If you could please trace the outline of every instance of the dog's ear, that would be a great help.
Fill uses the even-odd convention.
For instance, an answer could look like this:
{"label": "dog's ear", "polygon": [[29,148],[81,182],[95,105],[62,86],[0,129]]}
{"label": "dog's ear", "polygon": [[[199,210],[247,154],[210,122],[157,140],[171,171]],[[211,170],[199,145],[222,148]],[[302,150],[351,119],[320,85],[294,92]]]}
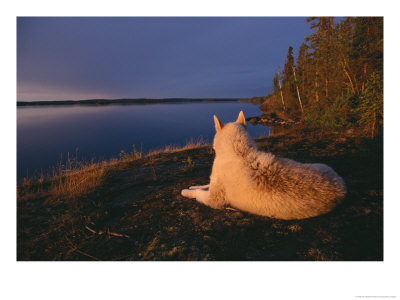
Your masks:
{"label": "dog's ear", "polygon": [[240,111],[240,112],[236,121],[237,123],[242,124],[245,128],[246,126],[246,122],[245,117],[243,111]]}
{"label": "dog's ear", "polygon": [[225,125],[218,119],[216,115],[214,115],[215,128],[218,133],[223,127]]}

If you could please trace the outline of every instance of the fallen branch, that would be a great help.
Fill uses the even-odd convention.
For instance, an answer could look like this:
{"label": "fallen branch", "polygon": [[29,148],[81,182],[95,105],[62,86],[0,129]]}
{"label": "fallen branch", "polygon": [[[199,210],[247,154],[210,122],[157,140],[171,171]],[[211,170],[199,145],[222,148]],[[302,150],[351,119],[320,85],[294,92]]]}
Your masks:
{"label": "fallen branch", "polygon": [[[86,225],[85,226],[86,229],[94,234],[103,235],[105,232],[101,230],[97,231],[93,229]],[[106,233],[111,236],[124,237],[129,238],[129,236],[127,235],[113,232],[107,231]]]}
{"label": "fallen branch", "polygon": [[67,240],[70,245],[70,249],[72,252],[76,252],[93,259],[93,260],[100,261],[100,259],[85,252],[78,249],[78,246],[74,244],[71,240],[66,237]]}

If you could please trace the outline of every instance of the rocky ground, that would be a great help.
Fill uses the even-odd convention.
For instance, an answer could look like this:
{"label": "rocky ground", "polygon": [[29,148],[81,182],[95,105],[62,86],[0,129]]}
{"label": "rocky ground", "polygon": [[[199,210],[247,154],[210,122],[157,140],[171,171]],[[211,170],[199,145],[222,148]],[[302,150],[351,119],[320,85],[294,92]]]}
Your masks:
{"label": "rocky ground", "polygon": [[43,192],[31,194],[18,191],[17,208],[17,260],[172,260],[273,261],[314,260],[383,261],[383,138],[372,140],[355,137],[351,132],[339,133],[307,132],[303,130],[279,136],[259,139],[257,143],[263,150],[303,162],[321,162],[332,166],[345,180],[348,187],[348,195],[343,205],[329,214],[305,220],[283,221],[232,210],[214,210],[180,195],[181,190],[192,185],[208,184],[214,154],[210,146],[173,153],[163,153],[129,162],[122,162],[118,168],[108,174],[101,186],[91,193],[75,199],[52,198],[50,194]]}
{"label": "rocky ground", "polygon": [[275,113],[265,113],[260,116],[252,117],[245,119],[254,125],[259,124],[266,126],[275,127],[290,128],[299,125],[299,122],[292,120],[291,119],[287,117],[283,118],[278,117]]}

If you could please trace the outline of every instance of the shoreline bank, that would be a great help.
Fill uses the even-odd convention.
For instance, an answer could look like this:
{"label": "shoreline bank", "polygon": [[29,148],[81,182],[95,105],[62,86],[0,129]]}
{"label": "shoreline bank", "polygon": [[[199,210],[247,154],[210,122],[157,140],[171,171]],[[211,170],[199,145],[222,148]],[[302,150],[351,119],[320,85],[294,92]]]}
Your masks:
{"label": "shoreline bank", "polygon": [[114,167],[95,174],[100,174],[99,184],[86,193],[73,196],[60,193],[52,194],[50,186],[43,182],[41,192],[19,189],[17,204],[17,260],[226,260],[357,260],[382,261],[383,254],[383,144],[381,139],[370,140],[340,132],[312,132],[293,130],[284,134],[257,139],[257,143],[262,150],[302,162],[317,162],[329,164],[344,178],[348,187],[348,196],[340,207],[329,214],[305,220],[285,221],[251,215],[241,211],[215,210],[180,196],[181,189],[194,185],[208,184],[213,158],[212,148],[207,146],[169,153],[161,153],[130,161],[118,162]]}

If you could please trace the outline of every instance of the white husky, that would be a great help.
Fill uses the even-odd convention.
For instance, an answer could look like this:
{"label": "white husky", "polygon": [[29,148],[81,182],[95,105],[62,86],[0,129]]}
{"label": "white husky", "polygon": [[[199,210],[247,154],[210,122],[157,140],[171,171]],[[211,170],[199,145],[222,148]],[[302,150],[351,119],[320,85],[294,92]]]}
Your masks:
{"label": "white husky", "polygon": [[329,166],[322,164],[304,164],[289,159],[279,158],[272,154],[259,151],[255,143],[246,130],[246,122],[242,110],[236,121],[225,125],[214,115],[216,133],[213,144],[215,152],[215,157],[210,178],[210,184],[203,186],[195,186],[182,190],[182,196],[195,199],[200,202],[213,208],[219,209],[229,206],[255,214],[281,219],[298,219],[307,218],[327,213],[341,203],[346,194],[346,187],[343,179]]}

